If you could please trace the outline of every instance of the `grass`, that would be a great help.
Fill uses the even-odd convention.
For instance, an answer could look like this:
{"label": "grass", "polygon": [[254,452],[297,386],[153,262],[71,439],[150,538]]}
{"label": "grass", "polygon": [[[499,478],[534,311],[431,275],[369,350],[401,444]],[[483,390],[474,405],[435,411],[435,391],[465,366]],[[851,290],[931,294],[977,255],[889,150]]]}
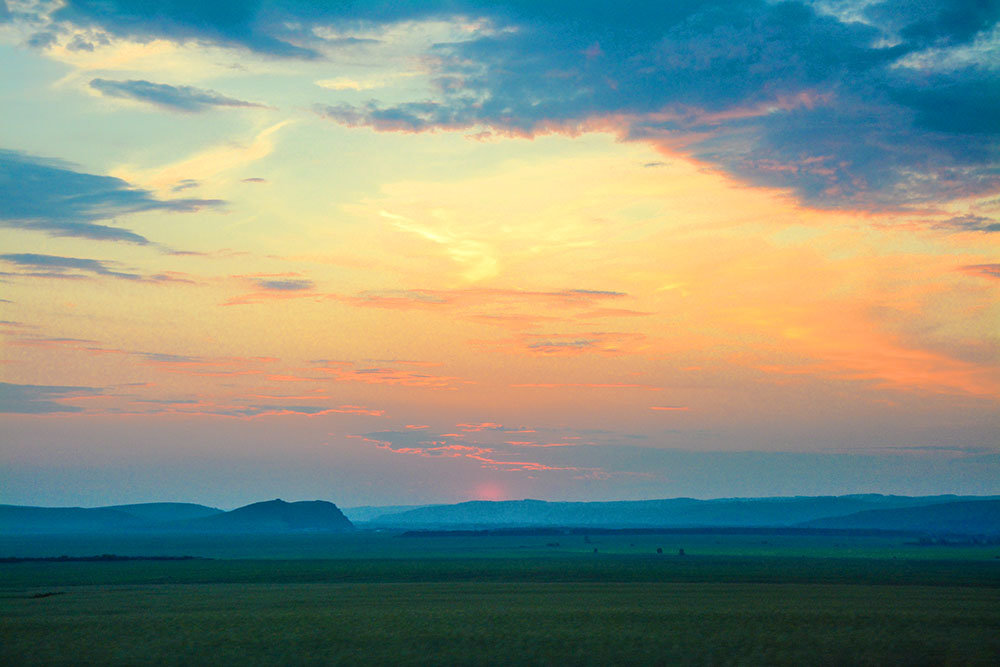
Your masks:
{"label": "grass", "polygon": [[1000,561],[951,561],[714,556],[620,556],[587,554],[573,557],[553,558],[472,558],[233,560],[30,563],[0,565],[1,590],[25,590],[39,587],[97,585],[196,584],[224,583],[241,584],[354,583],[481,582],[554,583],[594,582],[753,583],[804,583],[892,585],[965,586],[1000,589]]}
{"label": "grass", "polygon": [[41,599],[9,595],[2,599],[0,663],[10,664],[751,664],[994,664],[1000,653],[1000,605],[996,589],[908,586],[667,583],[549,583],[440,582],[399,584],[200,584],[82,587],[63,595]]}
{"label": "grass", "polygon": [[[991,547],[930,551],[877,539],[845,545],[822,538],[766,544],[736,536],[671,545],[661,536],[564,540],[557,549],[525,538],[398,538],[372,534],[310,542],[301,538],[263,546],[262,550],[301,557],[170,561],[26,563],[0,565],[0,664],[455,664],[930,664],[1000,665],[1000,563]],[[256,543],[250,539],[213,546],[223,552],[246,554]],[[0,540],[0,555],[42,555],[56,543],[12,553]],[[62,550],[53,555],[114,552],[88,543],[89,551]],[[189,542],[158,545],[167,551],[199,545]],[[134,545],[147,555],[163,551]]]}
{"label": "grass", "polygon": [[547,558],[591,553],[596,547],[602,555],[650,555],[660,548],[666,554],[676,554],[681,547],[690,555],[739,556],[796,556],[822,558],[890,558],[928,560],[977,560],[1000,559],[1000,545],[978,546],[921,546],[910,544],[911,538],[884,537],[753,535],[590,535],[403,538],[393,533],[361,532],[347,535],[299,534],[271,536],[227,536],[223,539],[209,535],[0,536],[0,556],[31,556],[90,555],[105,553],[124,555],[193,555],[224,559],[367,558],[453,558],[457,557],[500,558],[522,557]]}

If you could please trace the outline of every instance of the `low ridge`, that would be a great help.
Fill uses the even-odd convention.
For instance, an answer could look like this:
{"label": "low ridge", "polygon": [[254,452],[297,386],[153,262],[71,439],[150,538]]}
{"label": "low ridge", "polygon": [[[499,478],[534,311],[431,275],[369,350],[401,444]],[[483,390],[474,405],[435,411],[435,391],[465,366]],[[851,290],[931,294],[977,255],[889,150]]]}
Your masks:
{"label": "low ridge", "polygon": [[355,530],[353,525],[335,504],[323,500],[291,502],[276,499],[251,504],[224,513],[175,524],[178,529],[182,528],[220,532],[278,532],[301,531],[345,532]]}
{"label": "low ridge", "polygon": [[[960,500],[957,496],[908,497],[869,494],[844,496],[698,499],[687,498],[635,501],[587,502],[552,502],[528,499],[512,501],[472,501],[449,505],[430,506],[380,515],[368,521],[374,525],[402,528],[470,528],[500,526],[543,526],[547,525],[613,527],[791,526],[815,519],[848,515],[867,510],[925,506]],[[977,500],[981,498],[961,498],[961,500]]]}
{"label": "low ridge", "polygon": [[1000,534],[1000,499],[979,500],[952,502],[919,507],[869,510],[855,513],[845,516],[820,518],[800,524],[807,527],[843,529],[878,529],[923,531],[939,533],[986,534]]}

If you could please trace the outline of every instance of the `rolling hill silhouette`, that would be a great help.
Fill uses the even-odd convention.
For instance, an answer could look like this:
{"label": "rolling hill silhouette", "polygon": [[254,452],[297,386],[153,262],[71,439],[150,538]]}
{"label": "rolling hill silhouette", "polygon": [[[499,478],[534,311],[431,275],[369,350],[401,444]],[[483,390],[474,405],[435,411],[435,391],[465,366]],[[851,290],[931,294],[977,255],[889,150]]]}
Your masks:
{"label": "rolling hill silhouette", "polygon": [[198,504],[190,503],[162,502],[158,503],[146,503],[111,506],[102,509],[116,510],[147,521],[172,521],[185,520],[220,514],[223,510]]}
{"label": "rolling hill silhouette", "polygon": [[920,507],[870,510],[844,516],[822,518],[804,522],[801,526],[814,528],[899,530],[967,534],[1000,534],[1000,499],[953,502]]}
{"label": "rolling hill silhouette", "polygon": [[257,533],[262,534],[310,531],[337,532],[351,531],[355,528],[333,503],[323,501],[285,502],[280,499],[252,504],[226,512],[218,509],[190,503],[153,503],[93,508],[53,508],[0,505],[0,533],[9,535],[107,533]]}
{"label": "rolling hill silhouette", "polygon": [[[967,534],[1000,534],[1000,501],[999,497],[952,496],[905,497],[870,494],[842,496],[757,498],[702,500],[687,498],[641,501],[593,502],[551,502],[536,500],[502,501],[479,501],[411,508],[387,507],[389,511],[365,522],[367,527],[411,530],[558,527],[597,528],[752,528],[864,530]],[[57,534],[268,534],[353,531],[356,527],[335,504],[324,501],[287,502],[279,499],[251,504],[229,511],[188,503],[153,503],[92,508],[53,508],[0,505],[0,535]],[[364,507],[360,515],[375,516],[377,507]]]}
{"label": "rolling hill silhouette", "polygon": [[702,500],[687,498],[641,501],[595,502],[549,502],[537,500],[497,501],[474,501],[448,505],[431,506],[378,516],[369,522],[373,525],[403,528],[473,528],[505,526],[650,527],[788,527],[816,519],[849,515],[866,510],[913,507],[951,502],[960,498],[953,496],[905,497],[868,494],[843,496],[758,498]]}

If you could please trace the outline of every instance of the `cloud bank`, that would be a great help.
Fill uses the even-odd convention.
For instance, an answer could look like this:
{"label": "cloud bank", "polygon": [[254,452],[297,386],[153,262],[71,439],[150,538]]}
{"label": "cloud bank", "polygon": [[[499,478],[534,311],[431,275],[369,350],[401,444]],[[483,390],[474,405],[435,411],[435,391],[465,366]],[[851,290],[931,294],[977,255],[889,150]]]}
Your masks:
{"label": "cloud bank", "polygon": [[[1000,175],[996,168],[1000,134],[1000,69],[996,65],[1000,2],[969,0],[859,2],[727,0],[630,3],[625,7],[597,0],[543,2],[463,0],[430,0],[423,2],[320,3],[309,0],[203,3],[69,0],[51,15],[55,29],[84,28],[130,39],[212,43],[278,58],[319,59],[333,43],[321,36],[334,30],[341,41],[360,29],[378,32],[407,21],[449,20],[477,26],[464,41],[436,44],[423,56],[437,87],[432,97],[391,103],[317,104],[317,113],[343,125],[412,132],[482,128],[487,133],[528,136],[549,132],[613,131],[624,140],[649,142],[665,151],[679,151],[745,182],[788,190],[804,203],[817,207],[880,210],[924,206],[933,201],[971,197],[1000,190]],[[251,104],[202,90],[136,81],[94,81],[104,93],[141,99],[178,110]]]}

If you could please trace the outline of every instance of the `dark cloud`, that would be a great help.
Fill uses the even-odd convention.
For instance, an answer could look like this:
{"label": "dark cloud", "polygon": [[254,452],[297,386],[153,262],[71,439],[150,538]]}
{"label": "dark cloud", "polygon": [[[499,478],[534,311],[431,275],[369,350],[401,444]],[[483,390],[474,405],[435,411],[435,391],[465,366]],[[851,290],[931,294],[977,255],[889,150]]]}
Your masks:
{"label": "dark cloud", "polygon": [[33,34],[25,41],[29,47],[40,49],[44,49],[51,45],[57,41],[57,36],[53,32],[47,31],[41,31]]}
{"label": "dark cloud", "polygon": [[155,363],[186,365],[202,365],[210,363],[208,359],[201,357],[186,355],[180,355],[164,353],[134,352],[137,355],[148,361]]}
{"label": "dark cloud", "polygon": [[325,43],[332,46],[343,47],[368,46],[382,43],[383,40],[371,38],[343,37],[339,38],[324,39]]}
{"label": "dark cloud", "polygon": [[174,86],[141,80],[118,81],[96,78],[89,83],[91,88],[111,97],[131,99],[152,104],[168,110],[186,112],[201,112],[217,107],[265,108],[261,104],[230,98],[213,91],[187,86]]}
{"label": "dark cloud", "polygon": [[932,224],[934,228],[948,231],[967,232],[983,232],[987,233],[1000,232],[1000,222],[995,219],[971,214],[958,216]]}
{"label": "dark cloud", "polygon": [[570,289],[563,292],[569,296],[596,297],[623,297],[628,295],[626,293],[622,292],[607,290],[575,289]]}
{"label": "dark cloud", "polygon": [[212,414],[241,417],[250,417],[270,415],[300,415],[313,416],[345,411],[341,409],[319,406],[297,405],[255,405],[236,408],[215,410]]}
{"label": "dark cloud", "polygon": [[994,26],[1000,18],[1000,4],[992,0],[953,0],[945,2],[929,2],[925,0],[888,0],[866,8],[864,14],[867,19],[881,26],[889,33],[920,46],[943,46],[968,42],[977,34]]}
{"label": "dark cloud", "polygon": [[67,45],[68,50],[77,52],[82,51],[93,52],[96,47],[110,45],[110,40],[107,35],[100,33],[96,33],[85,37],[80,34],[75,35],[71,41]]}
{"label": "dark cloud", "polygon": [[98,388],[74,386],[59,386],[25,385],[6,383],[0,382],[0,413],[36,414],[82,412],[82,408],[57,402],[62,399],[84,396],[96,395],[102,393]]}
{"label": "dark cloud", "polygon": [[314,58],[318,55],[314,50],[297,46],[270,33],[281,31],[281,23],[272,20],[284,18],[275,3],[238,0],[170,0],[166,2],[138,2],[134,0],[71,0],[53,14],[55,21],[68,21],[80,26],[97,27],[117,36],[126,36],[140,39],[163,38],[185,41],[207,41],[246,48],[265,54],[283,57]]}
{"label": "dark cloud", "polygon": [[592,348],[599,342],[594,339],[580,339],[558,340],[542,339],[528,343],[528,347],[532,349],[567,348],[583,349]]}
{"label": "dark cloud", "polygon": [[0,260],[32,270],[21,275],[44,277],[77,278],[85,274],[99,275],[130,280],[143,280],[142,276],[138,274],[117,271],[109,267],[107,262],[91,259],[86,259],[29,253],[0,255]]}
{"label": "dark cloud", "polygon": [[747,182],[785,189],[809,205],[832,208],[891,209],[1000,191],[1000,72],[984,63],[928,72],[915,57],[928,49],[966,46],[996,27],[1000,12],[997,0],[888,0],[874,3],[774,2],[767,0],[686,0],[619,4],[598,0],[551,1],[428,0],[424,2],[327,3],[314,0],[198,1],[68,0],[53,19],[140,39],[156,38],[219,43],[280,57],[316,58],[326,44],[310,28],[335,25],[342,40],[360,25],[370,29],[401,21],[444,18],[484,18],[492,28],[473,32],[462,42],[435,45],[427,55],[438,90],[433,99],[316,106],[317,112],[338,123],[386,130],[423,131],[482,127],[498,133],[529,135],[553,131],[612,130],[624,139],[676,147]]}
{"label": "dark cloud", "polygon": [[15,265],[20,270],[3,274],[15,277],[30,277],[72,279],[82,279],[100,276],[135,281],[158,283],[179,283],[194,284],[194,282],[180,274],[170,272],[147,275],[121,270],[116,267],[116,262],[100,260],[29,253],[12,253],[8,254],[0,254],[0,260]]}
{"label": "dark cloud", "polygon": [[312,289],[315,285],[313,281],[305,279],[260,279],[255,281],[258,287],[265,290],[284,291],[299,291]]}
{"label": "dark cloud", "polygon": [[41,231],[53,236],[70,236],[97,240],[120,241],[144,245],[150,240],[130,230],[97,223],[121,215],[155,210],[190,212],[221,205],[220,200],[188,199],[159,200],[148,191],[134,187],[121,179],[77,171],[63,162],[31,156],[22,153],[0,149],[0,226]]}
{"label": "dark cloud", "polygon": [[346,105],[318,105],[313,108],[322,117],[350,127],[368,126],[380,131],[404,131],[417,132],[438,129],[466,129],[481,121],[473,112],[462,104],[453,106],[437,102],[411,102],[385,108],[380,107],[373,101],[361,107]]}
{"label": "dark cloud", "polygon": [[377,39],[341,35],[328,39],[315,36],[308,28],[319,25],[340,24],[349,29],[356,29],[361,23],[380,24],[416,19],[493,13],[489,3],[484,2],[482,7],[449,0],[426,0],[422,2],[400,2],[396,0],[367,0],[363,2],[330,2],[322,0],[165,0],[150,2],[135,0],[69,0],[52,15],[54,22],[101,29],[113,35],[139,39],[162,38],[180,41],[208,42],[246,49],[262,54],[282,58],[315,59],[321,57],[322,46],[350,48],[377,43]]}
{"label": "dark cloud", "polygon": [[[625,138],[670,146],[684,138],[690,154],[751,183],[790,190],[802,201],[819,207],[886,209],[988,193],[1000,189],[1000,174],[996,168],[1000,137],[1000,79],[996,71],[975,67],[931,74],[899,66],[899,59],[928,45],[961,44],[995,24],[995,13],[968,9],[975,17],[962,21],[966,11],[961,4],[878,26],[836,20],[800,3],[739,2],[677,3],[660,11],[647,10],[643,25],[630,13],[600,22],[589,5],[556,18],[539,11],[513,31],[437,46],[439,99],[383,104],[317,106],[320,115],[348,126],[369,126],[379,130],[427,131],[485,126],[502,133],[526,134],[611,128]],[[903,41],[887,48],[880,40],[889,33],[898,33]]]}
{"label": "dark cloud", "polygon": [[971,274],[994,279],[1000,279],[1000,263],[996,263],[992,264],[968,265],[961,267],[961,270]]}
{"label": "dark cloud", "polygon": [[177,192],[192,188],[198,187],[200,184],[197,180],[193,179],[183,179],[171,188],[171,192]]}
{"label": "dark cloud", "polygon": [[449,301],[443,296],[426,290],[390,290],[369,290],[358,293],[355,298],[361,303],[368,303],[376,305],[386,302],[409,302],[425,304],[444,304]]}

